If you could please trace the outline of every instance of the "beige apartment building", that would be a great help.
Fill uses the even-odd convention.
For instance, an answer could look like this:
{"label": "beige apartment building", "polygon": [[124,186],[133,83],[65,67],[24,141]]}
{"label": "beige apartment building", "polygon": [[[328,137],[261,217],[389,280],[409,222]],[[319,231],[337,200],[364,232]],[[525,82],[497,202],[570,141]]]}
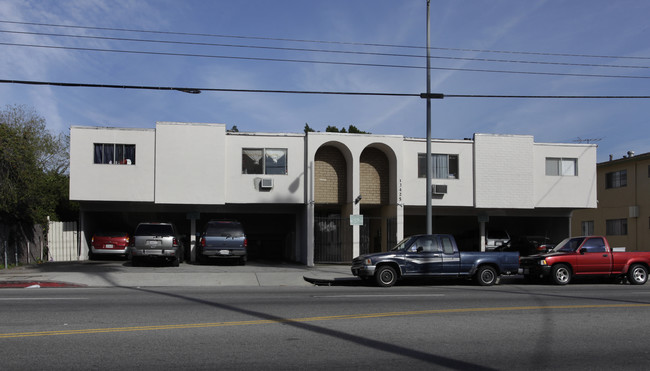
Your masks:
{"label": "beige apartment building", "polygon": [[636,155],[631,150],[624,158],[613,159],[611,155],[609,161],[597,164],[597,197],[598,201],[596,209],[590,209],[574,210],[572,218],[572,230],[574,235],[603,235],[607,237],[611,245],[615,247],[625,247],[627,251],[650,251],[650,153]]}

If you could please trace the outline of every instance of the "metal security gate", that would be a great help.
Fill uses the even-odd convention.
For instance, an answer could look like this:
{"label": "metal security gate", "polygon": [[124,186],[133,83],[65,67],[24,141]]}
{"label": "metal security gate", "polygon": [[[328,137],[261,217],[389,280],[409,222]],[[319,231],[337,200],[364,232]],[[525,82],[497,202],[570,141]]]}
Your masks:
{"label": "metal security gate", "polygon": [[314,263],[349,263],[352,259],[352,229],[349,218],[331,217],[315,217],[314,222]]}

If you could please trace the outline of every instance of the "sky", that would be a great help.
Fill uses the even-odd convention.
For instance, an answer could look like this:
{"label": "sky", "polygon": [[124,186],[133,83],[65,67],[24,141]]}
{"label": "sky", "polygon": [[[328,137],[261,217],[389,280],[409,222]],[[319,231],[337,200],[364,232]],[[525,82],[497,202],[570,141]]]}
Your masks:
{"label": "sky", "polygon": [[[70,126],[93,126],[154,128],[157,121],[219,123],[243,132],[302,133],[306,123],[316,131],[352,125],[368,133],[426,138],[426,101],[417,95],[426,91],[427,0],[249,0],[245,1],[161,0],[0,0],[0,80],[50,82],[101,85],[313,92],[385,93],[389,95],[298,94],[290,93],[201,91],[200,95],[171,90],[121,89],[0,83],[0,110],[9,105],[25,105],[45,118],[49,131],[67,133]],[[465,0],[430,0],[431,92],[445,94],[445,98],[431,101],[431,137],[447,139],[470,138],[476,133],[532,135],[538,143],[597,143],[598,163],[625,156],[629,150],[638,154],[650,152],[650,99],[612,98],[623,96],[650,96],[650,2],[635,0]],[[611,98],[507,98],[503,96],[607,96]],[[463,97],[470,95],[502,97]]]}

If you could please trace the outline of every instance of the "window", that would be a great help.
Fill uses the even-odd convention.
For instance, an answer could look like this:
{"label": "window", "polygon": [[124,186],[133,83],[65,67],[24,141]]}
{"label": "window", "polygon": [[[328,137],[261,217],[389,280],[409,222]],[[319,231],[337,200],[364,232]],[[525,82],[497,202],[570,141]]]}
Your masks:
{"label": "window", "polygon": [[606,220],[606,235],[627,235],[627,219],[612,219],[610,220]]}
{"label": "window", "polygon": [[287,174],[287,149],[252,148],[244,148],[242,151],[242,174]]}
{"label": "window", "polygon": [[594,233],[594,221],[582,221],[581,226],[581,233],[583,236],[587,236],[595,234]]}
{"label": "window", "polygon": [[443,247],[443,252],[446,254],[453,254],[454,252],[453,242],[451,240],[448,236],[442,236],[440,239],[441,243]]}
{"label": "window", "polygon": [[[458,155],[452,154],[431,154],[432,164],[432,178],[437,179],[458,179],[459,168],[458,161]],[[427,171],[426,154],[418,154],[418,178],[426,178]]]}
{"label": "window", "polygon": [[577,159],[573,158],[546,158],[546,175],[551,176],[577,176]]}
{"label": "window", "polygon": [[94,164],[120,164],[135,165],[135,145],[131,144],[96,143],[94,145]]}
{"label": "window", "polygon": [[416,252],[441,252],[439,247],[437,243],[432,237],[428,236],[426,237],[422,237],[417,240],[415,244],[411,247],[411,251]]}
{"label": "window", "polygon": [[605,245],[604,240],[601,238],[590,238],[582,245],[581,250],[582,248],[586,249],[586,252],[591,253],[600,253],[605,252],[607,251]]}
{"label": "window", "polygon": [[621,170],[619,171],[611,172],[606,174],[605,178],[606,182],[606,189],[613,188],[627,187],[627,170]]}

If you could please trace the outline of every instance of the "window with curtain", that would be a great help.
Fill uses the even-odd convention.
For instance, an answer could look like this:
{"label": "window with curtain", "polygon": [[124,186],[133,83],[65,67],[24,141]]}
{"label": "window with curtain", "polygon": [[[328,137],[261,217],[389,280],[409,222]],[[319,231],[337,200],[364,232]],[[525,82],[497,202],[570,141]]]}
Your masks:
{"label": "window with curtain", "polygon": [[612,219],[610,220],[606,220],[606,235],[628,235],[627,226],[627,219]]}
{"label": "window with curtain", "polygon": [[573,158],[546,158],[546,176],[577,176],[577,159]]}
{"label": "window with curtain", "polygon": [[[458,167],[458,155],[454,154],[431,154],[432,164],[432,178],[437,179],[458,179],[459,174]],[[418,154],[418,178],[426,178],[426,154]]]}
{"label": "window with curtain", "polygon": [[135,165],[135,145],[129,144],[99,143],[95,143],[93,155],[95,164],[122,164]]}
{"label": "window with curtain", "polygon": [[627,186],[627,170],[621,170],[619,171],[611,172],[605,174],[605,185],[607,189],[612,188],[618,188]]}
{"label": "window with curtain", "polygon": [[273,149],[259,148],[244,148],[242,151],[242,174],[278,174],[285,175],[288,173],[287,160],[287,149],[281,149],[277,148]]}

